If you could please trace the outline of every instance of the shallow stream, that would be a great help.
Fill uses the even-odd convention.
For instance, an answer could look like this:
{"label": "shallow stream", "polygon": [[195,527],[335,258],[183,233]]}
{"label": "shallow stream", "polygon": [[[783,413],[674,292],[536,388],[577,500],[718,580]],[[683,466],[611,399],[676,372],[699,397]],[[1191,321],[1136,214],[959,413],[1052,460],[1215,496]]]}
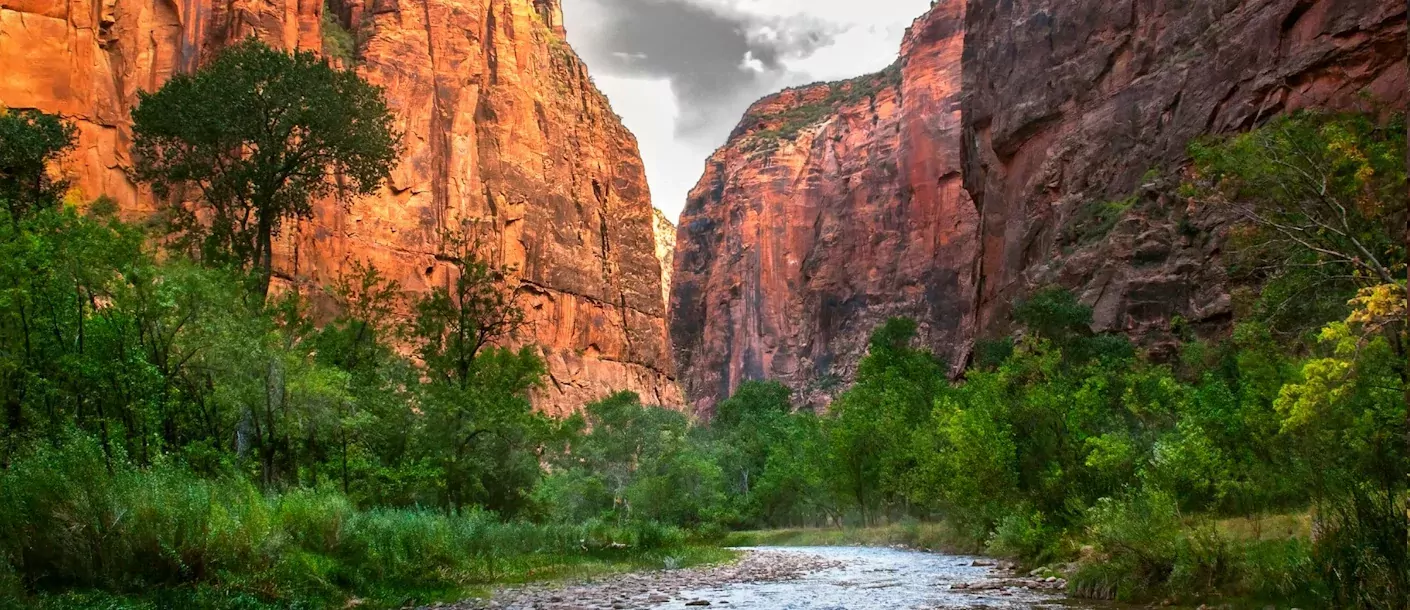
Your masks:
{"label": "shallow stream", "polygon": [[897,549],[854,547],[770,547],[745,549],[740,561],[716,566],[622,574],[590,581],[541,583],[499,590],[491,600],[472,600],[453,606],[457,610],[697,610],[842,610],[1074,608],[1055,589],[1063,583],[1044,583],[1001,573],[991,561],[980,558]]}
{"label": "shallow stream", "polygon": [[841,610],[960,608],[1032,608],[1067,607],[1060,596],[1014,587],[980,591],[956,590],[950,587],[986,581],[995,570],[980,558],[885,548],[844,547],[792,547],[759,549],[777,552],[804,553],[839,562],[840,566],[812,573],[795,580],[733,584],[681,591],[677,599],[654,607],[664,610],[686,610],[701,606],[685,606],[690,601],[709,601],[712,607],[725,607],[741,610]]}

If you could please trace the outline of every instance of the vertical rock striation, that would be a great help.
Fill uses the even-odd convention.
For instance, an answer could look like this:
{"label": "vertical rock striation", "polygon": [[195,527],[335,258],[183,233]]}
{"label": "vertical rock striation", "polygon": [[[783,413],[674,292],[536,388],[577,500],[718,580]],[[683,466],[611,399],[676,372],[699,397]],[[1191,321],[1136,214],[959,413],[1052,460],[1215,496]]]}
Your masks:
{"label": "vertical rock striation", "polygon": [[[356,55],[342,61],[385,90],[405,138],[406,154],[383,193],[344,206],[322,201],[313,220],[285,232],[276,256],[277,276],[293,285],[313,287],[333,279],[352,261],[372,262],[411,291],[424,291],[450,280],[448,267],[435,259],[445,230],[464,226],[495,261],[518,268],[530,326],[515,342],[542,345],[550,378],[535,400],[542,410],[562,414],[618,389],[633,390],[662,405],[680,405],[665,337],[661,276],[648,189],[636,143],[590,80],[585,66],[565,42],[559,0],[332,0],[333,20],[356,40]],[[80,147],[64,166],[85,196],[112,195],[128,215],[139,216],[154,209],[152,195],[126,180],[129,115],[138,91],[156,89],[175,71],[190,70],[223,45],[251,34],[281,48],[321,49],[323,0],[6,0],[0,11],[0,57],[8,73],[0,82],[0,103],[61,113],[80,127]]]}
{"label": "vertical rock striation", "polygon": [[1075,290],[1095,309],[1097,329],[1126,331],[1158,354],[1172,345],[1171,318],[1178,315],[1209,332],[1225,326],[1233,312],[1219,255],[1226,218],[1217,210],[1194,209],[1171,195],[1158,175],[1181,166],[1193,137],[1248,128],[1281,112],[1308,107],[1340,109],[1372,105],[1404,112],[1407,100],[1405,4],[1394,0],[1001,0],[940,0],[906,35],[897,69],[856,80],[787,91],[754,104],[726,145],[711,157],[680,221],[670,327],[680,376],[693,408],[706,411],[745,379],[779,378],[816,406],[853,373],[869,332],[889,315],[916,318],[924,343],[962,367],[978,337],[1005,331],[1011,300],[1038,285],[1055,283]]}
{"label": "vertical rock striation", "polygon": [[964,2],[948,2],[919,19],[906,38],[902,60],[881,73],[839,83],[813,85],[770,96],[751,107],[726,144],[707,161],[705,175],[691,192],[680,222],[673,283],[671,332],[684,387],[695,409],[707,412],[743,380],[769,377],[788,383],[810,404],[824,405],[841,380],[851,376],[873,327],[894,315],[918,319],[924,340],[944,354],[971,334],[972,261],[977,218],[961,186],[960,95]]}

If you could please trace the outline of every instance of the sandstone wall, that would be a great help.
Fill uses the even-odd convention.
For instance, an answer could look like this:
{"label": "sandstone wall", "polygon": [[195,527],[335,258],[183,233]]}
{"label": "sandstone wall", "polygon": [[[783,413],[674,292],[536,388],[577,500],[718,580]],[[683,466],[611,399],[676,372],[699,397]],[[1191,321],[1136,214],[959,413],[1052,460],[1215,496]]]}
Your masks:
{"label": "sandstone wall", "polygon": [[[541,344],[551,376],[535,402],[545,411],[562,414],[618,388],[637,391],[648,401],[679,406],[664,330],[665,310],[649,194],[636,143],[590,80],[585,66],[565,42],[558,0],[348,0],[332,4],[338,20],[357,41],[356,57],[348,61],[362,76],[385,89],[405,137],[406,155],[384,192],[346,207],[327,202],[318,205],[315,219],[284,233],[276,261],[281,280],[310,289],[333,278],[354,259],[373,263],[414,292],[449,281],[447,266],[435,259],[443,229],[468,223],[495,261],[520,269],[531,328],[515,341]],[[7,71],[0,83],[0,103],[61,113],[80,128],[80,145],[63,167],[86,196],[112,195],[127,214],[139,217],[155,208],[151,194],[127,181],[128,115],[139,91],[156,88],[177,70],[190,70],[223,45],[252,34],[282,48],[321,49],[322,0],[4,0],[0,7],[0,54]]]}
{"label": "sandstone wall", "polygon": [[672,277],[674,256],[676,247],[676,226],[659,210],[655,210],[653,226],[656,247],[655,253],[662,269],[662,295],[663,303],[669,303]]}
{"label": "sandstone wall", "polygon": [[820,406],[852,374],[872,328],[892,315],[918,319],[924,339],[942,353],[966,340],[973,322],[968,300],[977,217],[961,186],[959,94],[964,2],[950,2],[918,21],[907,37],[902,61],[881,74],[786,91],[754,104],[724,146],[708,160],[705,175],[691,193],[680,222],[673,284],[671,332],[684,387],[696,410],[707,411],[745,379],[776,378],[798,390],[807,402]]}
{"label": "sandstone wall", "polygon": [[[888,316],[906,315],[919,321],[923,342],[962,367],[978,338],[1005,332],[1010,303],[1033,287],[1054,282],[1075,290],[1095,309],[1097,330],[1125,330],[1157,355],[1173,346],[1170,319],[1178,314],[1205,332],[1217,332],[1230,321],[1232,307],[1219,257],[1226,218],[1217,210],[1192,209],[1156,176],[1180,165],[1192,137],[1244,129],[1281,112],[1304,107],[1347,108],[1368,104],[1404,111],[1406,104],[1405,3],[1387,0],[942,0],[910,30],[901,49],[899,78],[860,100],[834,94],[869,79],[788,91],[761,101],[749,111],[729,142],[711,158],[680,222],[670,325],[682,382],[693,407],[706,411],[745,379],[777,378],[802,393],[806,403],[821,404],[852,374],[871,330]],[[1108,202],[1121,202],[1122,218],[1104,234],[1084,235],[1083,219]]]}
{"label": "sandstone wall", "polygon": [[[979,314],[982,327],[1001,330],[1010,300],[1035,284],[1056,282],[1074,289],[1095,309],[1098,330],[1123,330],[1157,351],[1173,347],[1169,318],[1178,315],[1199,326],[1216,327],[1228,323],[1232,311],[1220,259],[1220,211],[1195,208],[1170,196],[1147,176],[1148,170],[1179,166],[1193,137],[1246,129],[1276,114],[1301,108],[1406,108],[1406,4],[1397,0],[1207,0],[1196,3],[1158,0],[1019,0],[983,3],[969,15],[965,65],[965,182],[983,217]],[[1134,209],[1105,239],[1085,245],[1062,235],[1084,208],[1126,198]]]}

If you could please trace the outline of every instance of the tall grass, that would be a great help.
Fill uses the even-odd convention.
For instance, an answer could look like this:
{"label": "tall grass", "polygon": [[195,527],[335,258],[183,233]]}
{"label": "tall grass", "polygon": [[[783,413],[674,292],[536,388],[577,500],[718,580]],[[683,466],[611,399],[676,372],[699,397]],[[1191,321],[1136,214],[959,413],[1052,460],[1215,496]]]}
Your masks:
{"label": "tall grass", "polygon": [[738,547],[769,546],[899,546],[956,553],[975,553],[981,551],[982,545],[980,541],[963,533],[946,522],[930,523],[907,519],[899,523],[863,528],[797,528],[731,532],[724,539],[724,545]]}
{"label": "tall grass", "polygon": [[[126,607],[111,600],[136,596],[135,606],[258,607],[260,603],[309,607],[338,606],[354,596],[376,605],[398,606],[412,600],[451,599],[489,584],[724,558],[721,553],[688,548],[682,530],[647,522],[618,528],[597,521],[574,526],[500,522],[492,513],[470,511],[451,515],[425,509],[359,509],[333,490],[302,490],[266,496],[240,476],[207,481],[169,464],[138,471],[116,459],[110,468],[96,444],[79,439],[60,450],[41,449],[0,475],[0,607],[26,604],[61,607]],[[100,594],[76,594],[72,591],[104,591]]]}

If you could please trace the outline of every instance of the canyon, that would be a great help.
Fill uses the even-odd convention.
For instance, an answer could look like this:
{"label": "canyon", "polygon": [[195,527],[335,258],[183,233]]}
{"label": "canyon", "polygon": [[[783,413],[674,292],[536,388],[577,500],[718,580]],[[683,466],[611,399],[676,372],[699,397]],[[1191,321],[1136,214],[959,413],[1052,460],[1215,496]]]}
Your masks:
{"label": "canyon", "polygon": [[907,316],[918,322],[918,340],[960,372],[980,341],[1006,335],[1010,305],[1036,287],[1055,285],[1070,289],[1094,309],[1094,331],[1123,331],[1157,359],[1174,349],[1178,323],[1205,336],[1227,331],[1239,299],[1220,262],[1228,212],[1197,205],[1176,192],[1189,143],[1200,136],[1244,130],[1281,113],[1307,108],[1404,112],[1407,103],[1406,5],[1392,0],[1218,0],[1191,3],[1154,0],[940,0],[908,30],[896,65],[874,76],[791,89],[757,102],[708,162],[679,222],[669,327],[681,382],[693,409],[706,414],[745,379],[778,379],[793,389],[800,404],[821,409],[853,374],[872,330],[888,317]]}
{"label": "canyon", "polygon": [[[322,290],[354,262],[371,263],[411,294],[450,282],[450,265],[436,258],[447,229],[468,232],[492,262],[512,268],[529,324],[510,343],[537,345],[549,372],[534,401],[539,410],[560,416],[617,390],[633,390],[655,405],[682,406],[667,341],[657,222],[636,141],[592,83],[585,65],[566,43],[559,0],[334,0],[325,6],[322,0],[4,0],[0,5],[0,59],[7,73],[0,81],[0,105],[57,113],[78,128],[77,147],[58,170],[73,183],[79,198],[112,197],[126,218],[143,221],[162,207],[151,191],[128,180],[131,111],[141,91],[154,91],[174,73],[193,70],[225,45],[252,35],[277,48],[316,51],[383,88],[403,136],[404,156],[381,193],[346,205],[318,202],[314,218],[280,234],[275,259],[277,282],[327,304]],[[351,52],[325,49],[325,40],[351,39]]]}
{"label": "canyon", "polygon": [[1405,4],[1388,0],[940,0],[907,31],[894,65],[876,74],[785,90],[755,103],[706,166],[676,227],[652,207],[639,148],[566,40],[559,0],[187,0],[0,0],[0,105],[58,113],[78,128],[78,146],[59,168],[83,200],[110,196],[129,220],[146,221],[165,203],[128,178],[131,107],[175,73],[194,70],[225,45],[251,35],[282,49],[315,51],[384,88],[404,136],[405,156],[380,194],[345,205],[319,201],[314,217],[279,235],[275,276],[283,289],[299,289],[326,311],[332,306],[321,289],[356,262],[371,263],[414,295],[451,281],[450,265],[437,258],[446,230],[468,231],[491,262],[511,267],[530,324],[509,343],[538,346],[549,374],[534,403],[548,414],[563,415],[615,390],[634,390],[648,402],[706,413],[747,379],[777,379],[792,388],[800,405],[822,409],[853,375],[874,327],[896,315],[918,321],[918,340],[960,374],[981,341],[1007,335],[1010,305],[1035,288],[1055,284],[1072,290],[1094,310],[1094,330],[1125,332],[1156,358],[1170,355],[1183,329],[1207,336],[1226,332],[1241,298],[1220,263],[1228,212],[1200,206],[1177,193],[1187,145],[1200,136],[1245,130],[1275,115],[1304,108],[1404,111],[1407,101]]}

